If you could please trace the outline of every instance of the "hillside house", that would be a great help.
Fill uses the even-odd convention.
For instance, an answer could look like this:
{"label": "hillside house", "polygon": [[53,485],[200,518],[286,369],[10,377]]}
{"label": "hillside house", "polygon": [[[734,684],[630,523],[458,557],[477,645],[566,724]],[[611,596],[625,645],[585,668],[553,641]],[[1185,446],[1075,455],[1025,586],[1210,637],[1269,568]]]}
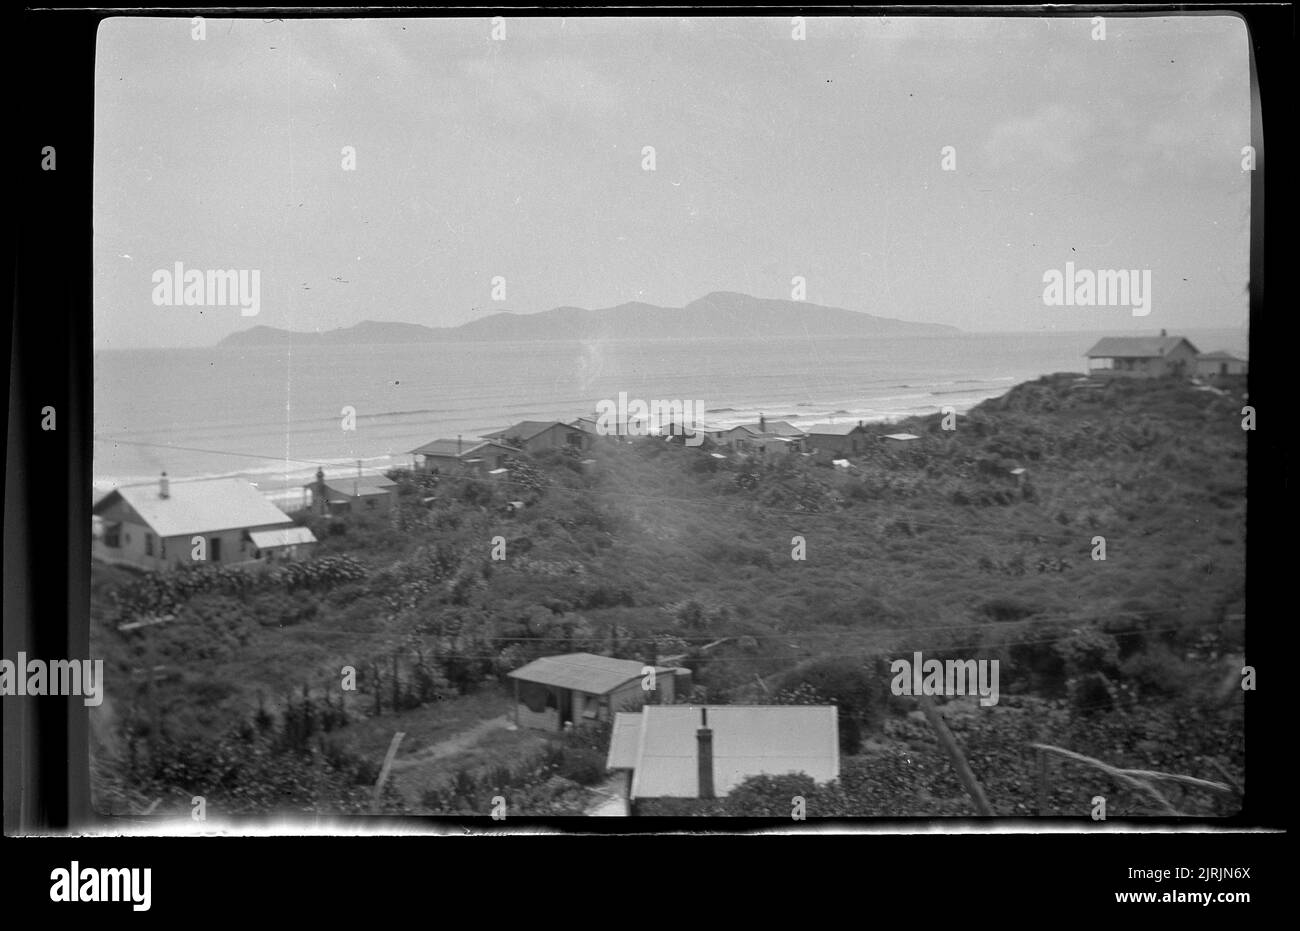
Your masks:
{"label": "hillside house", "polygon": [[501,430],[483,435],[485,439],[494,440],[530,453],[536,453],[548,450],[571,448],[581,451],[590,448],[592,441],[590,435],[583,429],[557,421],[524,421]]}
{"label": "hillside house", "polygon": [[465,471],[476,471],[487,472],[504,468],[507,458],[520,456],[523,451],[498,442],[476,439],[466,441],[459,437],[455,439],[436,439],[409,452],[418,459],[415,469],[431,473],[453,473]]}
{"label": "hillside house", "polygon": [[199,537],[204,541],[200,549],[208,563],[220,566],[276,559],[308,557],[317,542],[309,529],[301,528],[246,481],[233,478],[171,483],[164,472],[157,483],[119,487],[101,498],[91,509],[98,525],[92,537],[92,555],[102,561],[156,570],[193,564]]}
{"label": "hillside house", "polygon": [[1203,377],[1212,377],[1248,374],[1248,360],[1239,357],[1224,351],[1217,351],[1196,356],[1196,375]]}
{"label": "hillside house", "polygon": [[805,442],[809,451],[813,453],[818,461],[825,462],[859,455],[866,451],[870,439],[862,421],[836,424],[831,423],[815,424],[807,429]]}
{"label": "hillside house", "polygon": [[675,668],[666,666],[656,666],[653,692],[642,687],[643,678],[648,674],[643,663],[586,653],[574,653],[540,658],[508,674],[515,682],[515,723],[519,726],[561,732],[567,724],[580,724],[586,721],[610,721],[615,713],[647,701],[670,704],[675,698]]}
{"label": "hillside house", "polygon": [[1182,337],[1169,337],[1162,329],[1160,337],[1107,337],[1102,339],[1087,352],[1088,374],[1093,377],[1157,377],[1173,375],[1190,375],[1194,373],[1199,352],[1191,342]]}
{"label": "hillside house", "polygon": [[307,497],[307,508],[316,514],[331,515],[371,511],[376,512],[387,512],[392,506],[396,498],[397,484],[383,477],[367,476],[334,479],[326,482],[323,470],[317,470],[315,481],[303,487]]}
{"label": "hillside house", "polygon": [[609,769],[626,774],[629,800],[653,798],[711,798],[724,796],[750,776],[803,773],[823,784],[839,777],[838,709],[834,706],[686,705],[648,705],[636,713],[620,712],[615,715],[607,763]]}
{"label": "hillside house", "polygon": [[793,453],[802,451],[805,435],[803,431],[785,421],[768,421],[762,415],[757,423],[746,423],[718,432],[717,442],[736,452],[764,455],[771,453]]}

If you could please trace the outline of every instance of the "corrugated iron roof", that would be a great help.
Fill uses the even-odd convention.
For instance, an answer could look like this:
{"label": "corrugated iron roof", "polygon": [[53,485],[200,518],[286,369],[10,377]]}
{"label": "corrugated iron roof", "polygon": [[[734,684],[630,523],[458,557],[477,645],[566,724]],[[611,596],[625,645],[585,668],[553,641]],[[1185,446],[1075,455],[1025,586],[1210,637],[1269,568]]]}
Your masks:
{"label": "corrugated iron roof", "polygon": [[225,478],[196,481],[170,481],[169,496],[163,499],[159,494],[159,482],[120,487],[104,497],[95,507],[95,513],[100,514],[118,500],[122,500],[138,513],[143,521],[160,537],[209,533],[232,529],[292,523],[289,517],[264,497],[249,482],[236,478]]}
{"label": "corrugated iron roof", "polygon": [[1167,354],[1181,343],[1186,342],[1193,352],[1197,352],[1196,348],[1184,337],[1104,337],[1085,354],[1087,357],[1116,358],[1159,358]]}
{"label": "corrugated iron roof", "polygon": [[885,434],[883,438],[898,441],[906,441],[920,439],[917,435],[906,433]]}
{"label": "corrugated iron roof", "polygon": [[[707,706],[709,727],[712,731],[715,794],[724,795],[746,778],[759,774],[781,775],[803,771],[820,784],[839,777],[839,746],[837,709],[833,706],[721,706]],[[696,797],[698,792],[698,745],[696,733],[701,725],[701,708],[693,705],[648,705],[640,711],[641,725],[631,791],[632,798]],[[620,759],[627,751],[628,737],[624,736],[618,748]]]}
{"label": "corrugated iron roof", "polygon": [[[527,681],[600,695],[642,676],[643,664],[636,661],[619,659],[587,653],[576,653],[540,658],[507,674],[512,677]],[[656,667],[656,674],[672,673],[671,667]]]}
{"label": "corrugated iron roof", "polygon": [[254,546],[259,549],[264,549],[317,542],[310,528],[304,527],[293,527],[289,528],[250,532],[249,536]]}
{"label": "corrugated iron roof", "polygon": [[611,739],[607,763],[607,769],[634,769],[636,763],[641,731],[641,714],[632,712],[616,712],[611,733]]}

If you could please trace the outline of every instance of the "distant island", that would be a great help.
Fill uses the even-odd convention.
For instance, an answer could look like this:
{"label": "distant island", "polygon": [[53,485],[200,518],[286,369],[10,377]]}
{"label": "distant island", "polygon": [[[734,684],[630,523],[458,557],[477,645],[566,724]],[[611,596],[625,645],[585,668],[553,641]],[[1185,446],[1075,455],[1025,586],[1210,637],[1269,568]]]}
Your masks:
{"label": "distant island", "polygon": [[430,327],[411,323],[364,321],[353,326],[322,332],[301,332],[260,325],[226,336],[216,345],[237,348],[253,346],[386,344],[448,341],[634,339],[665,337],[721,337],[752,336],[769,338],[942,336],[962,332],[949,325],[911,322],[800,301],[758,298],[733,292],[715,292],[679,308],[663,307],[635,301],[604,309],[592,310],[566,306],[531,314],[501,312],[455,327]]}

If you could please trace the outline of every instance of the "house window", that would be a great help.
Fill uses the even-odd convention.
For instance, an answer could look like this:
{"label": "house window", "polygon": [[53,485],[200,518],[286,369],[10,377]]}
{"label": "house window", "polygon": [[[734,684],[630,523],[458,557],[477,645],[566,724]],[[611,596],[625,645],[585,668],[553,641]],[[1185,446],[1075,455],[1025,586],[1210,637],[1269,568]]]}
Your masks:
{"label": "house window", "polygon": [[368,510],[373,510],[377,509],[378,501],[374,498],[369,498],[366,502],[366,506]]}
{"label": "house window", "polygon": [[105,546],[115,548],[121,547],[121,523],[115,522],[106,524],[104,528],[103,541]]}
{"label": "house window", "polygon": [[145,548],[145,555],[152,557],[154,554],[154,538],[152,533],[146,532],[144,540]]}
{"label": "house window", "polygon": [[222,558],[222,541],[220,537],[211,537],[209,543],[209,555],[212,562],[220,562]]}

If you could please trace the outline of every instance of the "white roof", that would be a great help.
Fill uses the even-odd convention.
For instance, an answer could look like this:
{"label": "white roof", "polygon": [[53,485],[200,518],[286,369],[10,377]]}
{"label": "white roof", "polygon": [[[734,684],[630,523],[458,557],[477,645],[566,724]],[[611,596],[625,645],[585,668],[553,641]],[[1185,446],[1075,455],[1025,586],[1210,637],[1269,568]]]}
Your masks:
{"label": "white roof", "polygon": [[171,481],[167,498],[160,497],[160,483],[119,487],[100,500],[94,507],[94,513],[100,514],[120,500],[128,504],[159,537],[219,532],[223,530],[293,524],[290,518],[269,501],[248,482],[235,477],[196,481]]}
{"label": "white roof", "polygon": [[897,433],[895,434],[889,434],[883,436],[887,439],[902,441],[914,440],[920,438],[916,435],[907,433]]}
{"label": "white roof", "polygon": [[317,542],[310,528],[304,527],[292,527],[290,528],[259,531],[254,531],[249,534],[252,543],[259,549],[264,549]]}
{"label": "white roof", "polygon": [[[839,777],[838,710],[833,706],[787,706],[721,705],[707,707],[708,726],[712,732],[715,795],[722,796],[751,775],[780,775],[803,772],[821,784]],[[616,716],[607,765],[633,768],[631,798],[696,797],[698,792],[698,750],[697,731],[701,725],[701,707],[689,705],[646,705],[639,714]],[[633,727],[629,718],[639,718],[640,728]]]}

